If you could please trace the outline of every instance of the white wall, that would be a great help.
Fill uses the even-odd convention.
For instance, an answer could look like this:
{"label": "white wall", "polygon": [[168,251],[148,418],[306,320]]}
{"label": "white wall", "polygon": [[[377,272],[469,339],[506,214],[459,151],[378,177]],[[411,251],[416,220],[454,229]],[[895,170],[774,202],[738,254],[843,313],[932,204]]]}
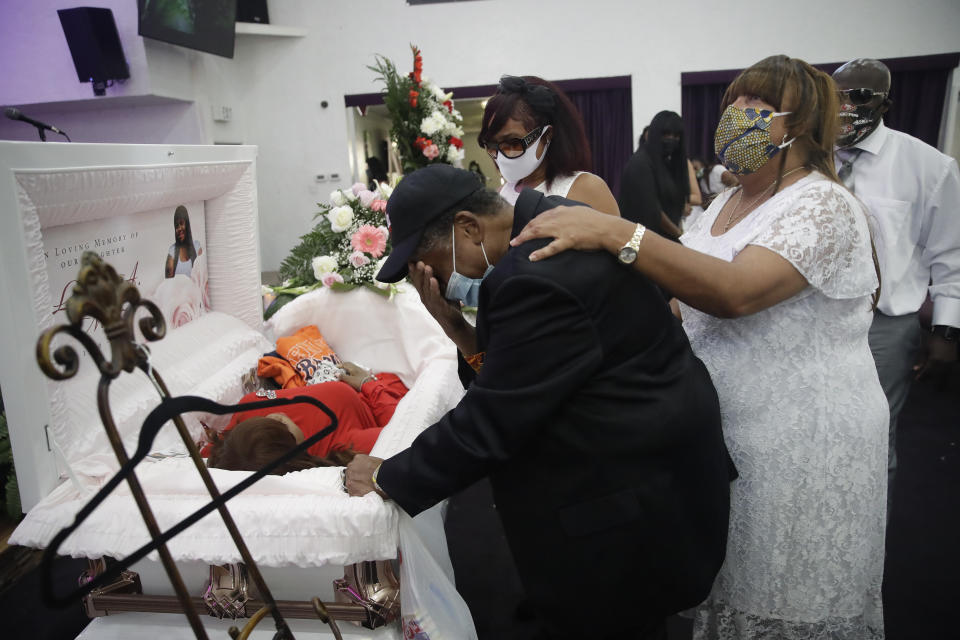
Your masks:
{"label": "white wall", "polygon": [[[803,3],[768,3],[758,10],[749,6],[698,0],[674,0],[667,5],[649,0],[486,0],[410,7],[402,0],[270,0],[271,23],[306,28],[305,38],[238,37],[234,61],[154,43],[145,49],[154,86],[177,98],[192,88],[195,105],[178,116],[171,104],[137,114],[164,124],[146,124],[142,130],[156,136],[200,135],[199,141],[240,142],[259,145],[258,167],[263,268],[274,270],[299,237],[310,228],[316,205],[335,185],[314,183],[315,173],[340,173],[343,187],[352,182],[345,94],[379,91],[368,68],[377,52],[393,59],[402,72],[411,68],[410,42],[423,48],[425,74],[442,86],[493,84],[502,73],[538,75],[552,79],[630,75],[633,79],[633,127],[638,132],[659,109],[680,110],[680,72],[744,67],[770,54],[784,53],[814,62],[841,61],[861,56],[895,57],[960,51],[960,3],[955,0],[846,0],[807,0]],[[209,106],[220,103],[233,108],[234,121],[225,125],[211,122]],[[45,35],[51,56],[63,57],[73,72],[67,52],[54,52],[56,36]],[[24,3],[2,0],[4,25],[11,5],[53,4],[53,0]],[[136,4],[132,0],[100,0],[99,5],[127,8]],[[0,54],[10,61],[4,30],[0,26]],[[34,49],[12,51],[19,64]],[[154,61],[158,50],[166,57],[159,72]],[[0,104],[27,102],[9,100],[0,86]],[[177,75],[177,55],[189,70]],[[138,40],[135,35],[121,35],[129,59],[128,39]],[[177,88],[166,88],[164,78],[178,81]],[[33,82],[46,83],[43,74],[33,73]],[[0,138],[10,129],[0,124]]]}

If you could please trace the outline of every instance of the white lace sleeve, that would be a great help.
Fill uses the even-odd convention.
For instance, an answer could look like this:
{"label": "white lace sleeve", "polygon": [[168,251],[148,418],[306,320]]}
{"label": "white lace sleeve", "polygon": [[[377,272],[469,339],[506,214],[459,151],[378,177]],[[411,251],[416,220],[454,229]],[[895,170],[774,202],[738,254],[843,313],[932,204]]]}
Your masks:
{"label": "white lace sleeve", "polygon": [[831,298],[846,299],[873,294],[878,284],[868,226],[862,206],[842,187],[825,179],[811,184],[773,219],[750,243],[767,248],[788,260],[805,277],[809,284]]}

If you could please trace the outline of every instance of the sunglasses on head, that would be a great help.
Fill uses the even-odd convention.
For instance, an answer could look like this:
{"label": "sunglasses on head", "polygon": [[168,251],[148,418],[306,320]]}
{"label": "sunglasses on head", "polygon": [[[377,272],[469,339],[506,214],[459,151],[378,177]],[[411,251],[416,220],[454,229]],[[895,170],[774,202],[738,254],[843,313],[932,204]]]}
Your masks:
{"label": "sunglasses on head", "polygon": [[889,92],[882,92],[867,88],[857,88],[853,89],[844,89],[839,92],[848,99],[850,103],[858,106],[866,104],[870,102],[876,97],[886,97]]}

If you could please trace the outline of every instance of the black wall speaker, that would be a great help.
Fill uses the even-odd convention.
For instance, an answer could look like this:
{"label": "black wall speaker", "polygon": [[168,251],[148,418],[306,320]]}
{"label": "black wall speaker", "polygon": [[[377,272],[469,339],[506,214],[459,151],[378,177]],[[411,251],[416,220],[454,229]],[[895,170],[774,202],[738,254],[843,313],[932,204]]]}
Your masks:
{"label": "black wall speaker", "polygon": [[77,7],[76,8],[57,10],[80,82],[93,82],[96,95],[103,95],[103,88],[108,81],[129,78],[130,76],[112,12],[109,8]]}
{"label": "black wall speaker", "polygon": [[269,19],[267,7],[267,0],[238,0],[236,18],[237,22],[249,22],[265,24],[269,24]]}

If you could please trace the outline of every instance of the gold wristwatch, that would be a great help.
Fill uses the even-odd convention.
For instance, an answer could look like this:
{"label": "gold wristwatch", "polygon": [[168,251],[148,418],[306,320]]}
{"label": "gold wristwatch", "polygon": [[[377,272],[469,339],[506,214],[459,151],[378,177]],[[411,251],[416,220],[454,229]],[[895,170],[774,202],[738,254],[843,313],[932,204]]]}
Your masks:
{"label": "gold wristwatch", "polygon": [[628,265],[632,264],[636,260],[638,253],[640,243],[646,230],[644,226],[638,223],[634,233],[629,242],[620,249],[618,253],[618,258],[621,263]]}

